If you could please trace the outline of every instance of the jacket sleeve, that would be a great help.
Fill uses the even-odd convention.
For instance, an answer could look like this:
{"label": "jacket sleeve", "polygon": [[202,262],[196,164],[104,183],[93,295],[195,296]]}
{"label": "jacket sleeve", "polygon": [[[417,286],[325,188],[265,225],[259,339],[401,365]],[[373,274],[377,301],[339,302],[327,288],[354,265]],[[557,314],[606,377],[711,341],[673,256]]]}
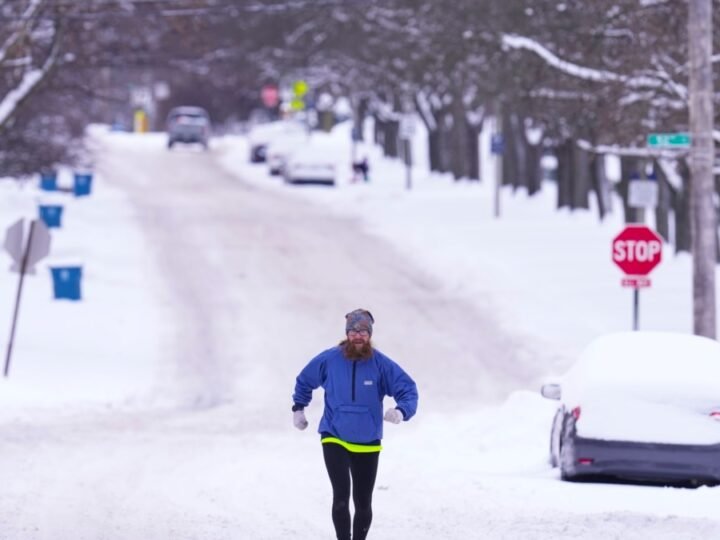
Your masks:
{"label": "jacket sleeve", "polygon": [[398,408],[403,414],[405,422],[413,417],[417,411],[418,399],[418,393],[416,384],[412,378],[396,363],[383,355],[381,365],[386,387],[386,394],[395,399]]}
{"label": "jacket sleeve", "polygon": [[295,404],[305,407],[312,401],[312,392],[317,388],[321,386],[324,380],[326,371],[325,366],[325,356],[321,354],[311,360],[296,378],[295,390],[292,397]]}

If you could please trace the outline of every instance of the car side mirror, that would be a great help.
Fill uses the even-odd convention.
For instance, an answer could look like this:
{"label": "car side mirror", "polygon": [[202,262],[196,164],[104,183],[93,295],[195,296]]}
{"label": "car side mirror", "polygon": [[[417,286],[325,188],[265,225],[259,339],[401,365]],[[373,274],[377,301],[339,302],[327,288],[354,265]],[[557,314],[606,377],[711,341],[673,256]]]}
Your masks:
{"label": "car side mirror", "polygon": [[540,394],[547,399],[560,400],[562,392],[561,391],[561,387],[559,384],[551,383],[542,385]]}

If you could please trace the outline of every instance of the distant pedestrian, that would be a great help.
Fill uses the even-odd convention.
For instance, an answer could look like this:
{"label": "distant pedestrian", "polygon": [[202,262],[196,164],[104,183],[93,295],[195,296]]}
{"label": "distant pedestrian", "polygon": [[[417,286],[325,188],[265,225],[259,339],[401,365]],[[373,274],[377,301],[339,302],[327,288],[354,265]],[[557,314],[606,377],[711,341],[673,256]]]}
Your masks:
{"label": "distant pedestrian", "polygon": [[[418,394],[415,382],[398,364],[373,347],[371,340],[374,318],[368,310],[358,309],[346,314],[346,338],[338,345],[322,352],[312,359],[298,375],[293,396],[293,424],[302,431],[309,425],[303,410],[312,400],[312,392],[321,386],[325,391],[323,415],[319,424],[324,460],[333,490],[332,519],[338,540],[365,540],[372,521],[372,495],[376,477],[383,430],[382,420],[396,424],[409,420],[416,413]],[[383,400],[385,396],[393,397],[396,405],[387,409],[383,417]],[[352,528],[349,503],[351,484],[355,511]]]}
{"label": "distant pedestrian", "polygon": [[355,179],[357,174],[361,174],[364,182],[369,182],[369,167],[367,157],[363,157],[363,159],[359,161],[353,162],[353,179]]}

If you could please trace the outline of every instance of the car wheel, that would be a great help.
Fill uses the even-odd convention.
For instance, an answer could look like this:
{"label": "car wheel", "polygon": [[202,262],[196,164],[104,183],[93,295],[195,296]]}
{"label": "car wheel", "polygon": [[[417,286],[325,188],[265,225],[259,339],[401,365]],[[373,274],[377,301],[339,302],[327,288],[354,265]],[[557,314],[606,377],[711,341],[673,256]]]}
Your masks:
{"label": "car wheel", "polygon": [[554,416],[550,434],[549,449],[549,464],[554,468],[559,466],[559,451],[561,444],[561,434],[562,428],[561,424],[563,419],[562,409],[559,409]]}
{"label": "car wheel", "polygon": [[572,443],[569,441],[563,444],[563,438],[561,436],[559,452],[559,464],[561,480],[571,482],[577,480],[578,476],[575,472],[574,468],[572,468],[573,460]]}
{"label": "car wheel", "polygon": [[172,149],[174,142],[175,141],[169,141],[167,145],[168,149]]}
{"label": "car wheel", "polygon": [[[560,473],[560,477],[562,481],[573,481],[575,477],[574,473],[570,472],[565,464],[565,460],[561,458],[559,463]],[[562,447],[561,449],[561,455],[562,453]]]}
{"label": "car wheel", "polygon": [[577,476],[574,474],[572,474],[567,471],[561,466],[560,471],[560,476],[562,481],[569,482],[573,482],[577,480]]}

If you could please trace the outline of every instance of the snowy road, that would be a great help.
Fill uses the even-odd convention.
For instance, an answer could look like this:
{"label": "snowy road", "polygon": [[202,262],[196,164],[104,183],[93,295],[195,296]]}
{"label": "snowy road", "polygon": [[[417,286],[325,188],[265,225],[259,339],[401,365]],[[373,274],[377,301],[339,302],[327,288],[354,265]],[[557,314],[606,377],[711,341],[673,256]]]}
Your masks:
{"label": "snowy road", "polygon": [[[489,314],[448,293],[434,278],[409,265],[392,247],[369,235],[352,219],[339,219],[293,197],[257,189],[217,166],[217,147],[209,153],[181,148],[168,154],[161,138],[119,138],[103,147],[99,170],[105,182],[129,194],[153,252],[147,255],[157,274],[149,276],[164,320],[156,331],[164,353],[157,360],[158,385],[153,395],[140,404],[102,407],[75,405],[62,410],[39,409],[4,417],[0,467],[6,480],[0,493],[0,539],[36,540],[324,539],[333,537],[329,513],[330,493],[316,434],[291,429],[289,407],[294,375],[312,355],[342,338],[344,313],[356,307],[370,308],[376,317],[375,341],[382,350],[399,361],[417,380],[421,395],[418,417],[411,423],[387,427],[375,499],[373,540],[601,538],[707,539],[720,536],[720,523],[711,517],[720,500],[717,489],[675,490],[632,486],[564,484],[544,462],[549,405],[532,393],[518,392],[502,403],[512,390],[533,388],[544,371],[516,339],[501,332]],[[312,426],[319,419],[321,393],[307,411]]]}
{"label": "snowy road", "polygon": [[[215,156],[187,147],[167,153],[160,145],[128,155],[124,152],[107,155],[101,169],[108,180],[128,190],[139,208],[167,286],[174,315],[180,315],[175,340],[177,349],[171,356],[178,363],[168,382],[186,400],[210,404],[238,398],[244,406],[265,408],[288,402],[288,385],[305,360],[343,337],[344,314],[355,307],[369,307],[377,319],[375,339],[380,348],[406,365],[423,389],[424,408],[452,407],[466,400],[474,403],[498,400],[514,389],[532,383],[539,367],[516,353],[519,346],[501,335],[489,314],[476,312],[460,298],[443,296],[439,284],[402,258],[386,244],[364,233],[356,222],[329,217],[323,209],[277,193],[266,193],[230,176],[215,164]],[[267,387],[266,400],[246,402],[242,385]]]}

